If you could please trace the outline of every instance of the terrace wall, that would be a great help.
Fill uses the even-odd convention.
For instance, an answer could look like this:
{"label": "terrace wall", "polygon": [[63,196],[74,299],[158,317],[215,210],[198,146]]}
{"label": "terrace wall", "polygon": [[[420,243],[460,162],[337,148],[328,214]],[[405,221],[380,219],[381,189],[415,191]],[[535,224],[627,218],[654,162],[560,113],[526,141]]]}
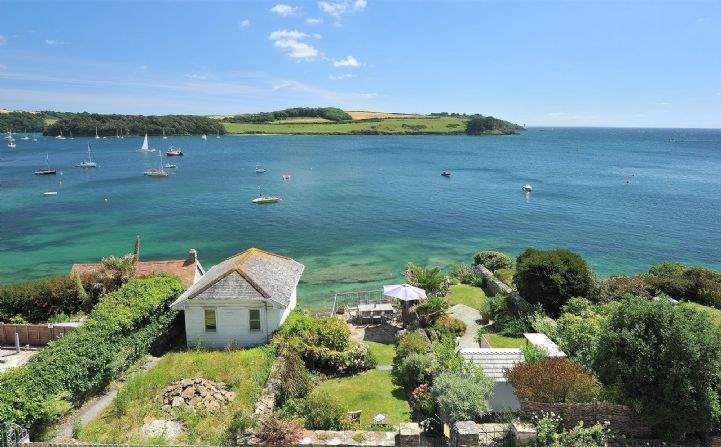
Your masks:
{"label": "terrace wall", "polygon": [[46,324],[8,324],[0,323],[0,345],[6,345],[11,346],[15,344],[15,334],[18,333],[21,346],[29,345],[34,346],[45,346],[50,342],[58,339],[75,328],[74,326]]}
{"label": "terrace wall", "polygon": [[515,290],[504,283],[497,278],[495,276],[492,272],[482,265],[477,265],[474,270],[476,274],[483,277],[483,289],[486,295],[490,296],[503,295],[518,302],[522,302],[523,298]]}

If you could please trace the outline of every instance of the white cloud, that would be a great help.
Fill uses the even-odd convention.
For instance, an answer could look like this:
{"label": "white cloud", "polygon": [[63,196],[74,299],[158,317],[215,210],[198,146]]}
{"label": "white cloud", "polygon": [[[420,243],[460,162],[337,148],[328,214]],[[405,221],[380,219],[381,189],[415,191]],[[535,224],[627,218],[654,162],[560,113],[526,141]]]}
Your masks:
{"label": "white cloud", "polygon": [[322,24],[325,21],[321,18],[307,18],[305,22],[310,25]]}
{"label": "white cloud", "polygon": [[7,41],[6,37],[2,35],[0,35],[0,46],[5,45]]}
{"label": "white cloud", "polygon": [[655,105],[658,106],[664,107],[672,105],[668,102],[663,101],[661,102],[656,102]]}
{"label": "white cloud", "polygon": [[274,46],[283,50],[290,58],[297,59],[312,60],[319,56],[319,51],[313,46],[302,41],[304,39],[311,37],[307,34],[296,30],[284,30],[276,30],[269,35],[269,39],[273,42]]}
{"label": "white cloud", "polygon": [[197,80],[206,80],[210,78],[206,75],[204,75],[196,73],[190,73],[185,75],[186,78]]}
{"label": "white cloud", "polygon": [[243,19],[243,20],[239,22],[239,28],[244,29],[249,28],[251,24],[251,21],[248,19]]}
{"label": "white cloud", "polygon": [[318,40],[322,39],[322,35],[318,33],[314,33],[313,32],[312,37]]}
{"label": "white cloud", "polygon": [[367,0],[356,0],[354,4],[354,9],[359,11],[365,9],[365,8],[367,5]]}
{"label": "white cloud", "polygon": [[286,17],[291,16],[297,14],[299,8],[286,4],[275,4],[270,10],[270,11],[279,15],[279,16]]}
{"label": "white cloud", "polygon": [[63,41],[52,39],[46,39],[45,42],[46,44],[52,46],[63,45],[66,43]]}
{"label": "white cloud", "polygon": [[354,56],[350,55],[345,58],[340,60],[337,60],[333,61],[334,68],[335,67],[359,67],[361,64]]}
{"label": "white cloud", "polygon": [[345,79],[356,78],[357,76],[356,74],[346,73],[348,74],[334,75],[329,75],[329,79],[332,80],[341,80]]}
{"label": "white cloud", "polygon": [[322,11],[334,17],[338,18],[347,11],[348,5],[346,2],[339,3],[323,1],[319,1],[318,6]]}

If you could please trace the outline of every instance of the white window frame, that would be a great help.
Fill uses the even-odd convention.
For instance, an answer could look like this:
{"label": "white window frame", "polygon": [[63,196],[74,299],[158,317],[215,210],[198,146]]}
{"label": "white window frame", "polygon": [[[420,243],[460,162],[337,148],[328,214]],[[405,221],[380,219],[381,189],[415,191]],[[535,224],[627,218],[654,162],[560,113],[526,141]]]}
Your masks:
{"label": "white window frame", "polygon": [[[248,313],[249,319],[249,332],[262,332],[262,328],[261,309],[249,309],[249,315]],[[257,329],[253,329],[252,324],[253,320],[252,315],[253,311],[258,313],[257,323],[258,321],[258,327]]]}
{"label": "white window frame", "polygon": [[[203,308],[204,326],[204,332],[209,333],[217,333],[218,329],[218,314],[216,308]],[[207,312],[213,312],[214,328],[210,330],[208,327]]]}

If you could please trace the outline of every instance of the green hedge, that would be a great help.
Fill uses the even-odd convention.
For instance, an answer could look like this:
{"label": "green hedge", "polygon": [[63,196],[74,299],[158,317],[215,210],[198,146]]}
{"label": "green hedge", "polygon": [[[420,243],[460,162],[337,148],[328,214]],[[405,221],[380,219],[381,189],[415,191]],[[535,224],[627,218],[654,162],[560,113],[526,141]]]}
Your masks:
{"label": "green hedge", "polygon": [[148,351],[153,341],[168,328],[176,313],[168,308],[169,302],[183,290],[181,282],[176,278],[167,275],[141,279],[133,279],[120,289],[103,297],[94,309],[86,323],[40,351],[28,364],[0,377],[0,420],[13,422],[37,433],[56,420],[73,405],[77,405],[90,395],[104,387]]}

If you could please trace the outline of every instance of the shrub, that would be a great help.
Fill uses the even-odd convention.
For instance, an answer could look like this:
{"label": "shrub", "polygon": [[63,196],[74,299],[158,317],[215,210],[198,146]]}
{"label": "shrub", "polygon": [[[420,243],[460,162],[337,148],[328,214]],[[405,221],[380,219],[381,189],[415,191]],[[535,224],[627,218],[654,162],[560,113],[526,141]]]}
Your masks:
{"label": "shrub", "polygon": [[708,433],[721,418],[721,377],[718,373],[721,369],[721,329],[710,322],[708,315],[685,306],[675,306],[665,300],[651,301],[636,297],[629,297],[613,309],[600,333],[594,367],[602,383],[614,391],[617,399],[634,407],[658,433],[669,439],[678,439],[689,433]]}
{"label": "shrub", "polygon": [[82,402],[86,397],[107,385],[115,377],[148,351],[153,341],[168,328],[176,314],[168,309],[169,301],[184,289],[177,278],[161,276],[142,279],[133,279],[122,288],[105,296],[95,307],[83,326],[67,334],[38,352],[28,364],[0,377],[0,420],[15,422],[36,432],[59,417],[58,409],[67,410],[70,406],[62,403],[66,400],[75,403]]}
{"label": "shrub", "polygon": [[438,369],[438,364],[434,355],[429,353],[425,354],[415,353],[411,353],[405,357],[393,366],[393,373],[397,382],[408,389],[412,389],[422,383],[428,383],[432,380],[433,376]]}
{"label": "shrub", "polygon": [[473,269],[470,265],[463,263],[455,264],[451,269],[450,277],[457,279],[461,284],[472,284],[476,279],[476,275]]}
{"label": "shrub", "polygon": [[47,322],[54,316],[60,314],[72,315],[81,311],[89,312],[100,297],[100,291],[91,287],[95,279],[90,275],[84,275],[82,278],[83,292],[89,289],[89,293],[81,294],[75,278],[67,276],[39,279],[17,284],[0,286],[0,322],[18,321],[21,317],[22,322],[38,323]]}
{"label": "shrub", "polygon": [[347,418],[347,410],[335,397],[318,391],[313,391],[307,398],[304,405],[305,427],[311,430],[344,430],[349,426],[349,422]]}
{"label": "shrub", "polygon": [[517,396],[521,399],[537,402],[557,403],[562,402],[589,402],[600,397],[602,389],[595,377],[585,372],[580,365],[565,357],[547,357],[536,363],[520,363],[506,373],[507,381],[511,383],[516,391]]}
{"label": "shrub", "polygon": [[430,384],[421,384],[412,391],[411,395],[410,404],[413,411],[417,418],[418,419],[424,419],[434,415],[435,405],[435,401],[431,392]]}
{"label": "shrub", "polygon": [[442,413],[447,416],[453,421],[475,420],[481,417],[489,410],[488,400],[492,393],[494,386],[493,380],[487,378],[481,370],[468,364],[462,371],[454,372],[444,372],[438,375],[434,381],[432,388],[432,393]]}
{"label": "shrub", "polygon": [[455,339],[449,336],[445,336],[432,343],[432,347],[433,353],[437,361],[439,370],[448,371],[455,371],[460,370],[464,362],[464,361],[456,349]]}
{"label": "shrub", "polygon": [[535,332],[546,334],[549,338],[554,339],[556,338],[557,328],[557,322],[543,313],[543,312],[536,311],[529,317],[529,321],[530,325]]}
{"label": "shrub", "polygon": [[290,399],[297,398],[306,396],[310,391],[312,387],[312,379],[304,363],[296,351],[287,346],[279,349],[279,367],[275,373],[279,379],[279,387],[277,396],[279,406]]}
{"label": "shrub", "polygon": [[255,437],[261,445],[278,446],[289,446],[296,445],[302,440],[302,427],[294,421],[275,417],[269,417],[261,421],[258,431],[255,433]]}
{"label": "shrub", "polygon": [[424,267],[416,265],[412,263],[408,263],[404,272],[404,275],[408,284],[424,289],[429,296],[444,296],[448,293],[449,284],[448,280],[442,272],[440,268],[434,267]]}
{"label": "shrub", "polygon": [[719,306],[718,298],[721,294],[721,273],[701,267],[688,267],[681,264],[671,263],[664,263],[651,268],[648,274],[643,276],[644,280],[650,285],[653,295],[666,294],[678,300],[684,300],[691,301],[706,305]]}
{"label": "shrub", "polygon": [[501,252],[495,251],[479,251],[474,256],[474,265],[482,265],[493,272],[494,272],[500,269],[512,269],[513,265],[513,262],[511,257]]}
{"label": "shrub", "polygon": [[535,418],[534,423],[536,430],[536,436],[530,445],[536,447],[606,447],[613,439],[612,433],[604,426],[598,423],[587,428],[580,422],[573,428],[569,430],[564,430],[560,416],[552,414],[544,414],[539,417]]}
{"label": "shrub", "polygon": [[594,312],[590,309],[563,313],[557,321],[556,332],[556,340],[561,350],[576,360],[587,368],[591,368],[595,357],[604,317]]}
{"label": "shrub", "polygon": [[508,269],[500,269],[494,272],[494,276],[499,280],[510,287],[514,287],[513,279],[515,274],[514,270]]}
{"label": "shrub", "polygon": [[446,331],[456,336],[464,335],[466,328],[466,324],[462,321],[456,318],[449,315],[444,315],[436,320],[435,325],[441,332]]}
{"label": "shrub", "polygon": [[514,300],[501,295],[488,298],[491,318],[494,320],[494,328],[496,332],[504,336],[517,337],[531,330],[530,318],[533,314],[534,310],[531,306],[524,302],[519,303]]}
{"label": "shrub", "polygon": [[544,348],[534,345],[530,343],[526,343],[522,348],[522,352],[524,356],[524,361],[529,364],[534,364],[538,363],[544,359],[548,357],[548,352]]}
{"label": "shrub", "polygon": [[427,353],[431,351],[431,344],[426,335],[421,331],[415,331],[411,332],[408,332],[402,335],[397,342],[396,351],[394,359],[394,364],[397,359],[401,359],[412,353]]}
{"label": "shrub", "polygon": [[429,297],[411,308],[411,311],[421,327],[427,327],[433,325],[437,320],[445,315],[449,306],[447,301],[443,298],[439,297]]}
{"label": "shrub", "polygon": [[591,293],[594,285],[594,280],[591,270],[583,259],[578,255],[567,250],[552,250],[548,251],[528,249],[518,257],[516,273],[514,280],[517,289],[521,296],[531,304],[540,304],[549,315],[553,317],[557,316],[561,308],[570,298],[578,296],[588,297]]}
{"label": "shrub", "polygon": [[338,351],[344,351],[350,346],[350,330],[346,322],[338,318],[325,318],[316,320],[315,337],[314,342],[321,346]]}

